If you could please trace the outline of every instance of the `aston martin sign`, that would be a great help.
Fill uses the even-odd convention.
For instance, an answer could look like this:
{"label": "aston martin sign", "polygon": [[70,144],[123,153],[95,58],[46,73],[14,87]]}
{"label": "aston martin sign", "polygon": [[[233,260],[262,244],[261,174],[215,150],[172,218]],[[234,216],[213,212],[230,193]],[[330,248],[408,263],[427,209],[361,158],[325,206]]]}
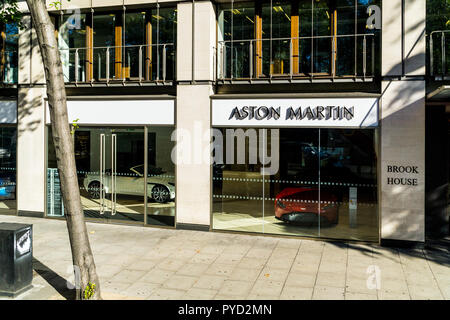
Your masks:
{"label": "aston martin sign", "polygon": [[334,99],[232,99],[216,99],[212,101],[213,111],[213,126],[228,126],[233,127],[237,126],[270,127],[338,127],[351,128],[374,127],[378,125],[378,98],[336,98]]}

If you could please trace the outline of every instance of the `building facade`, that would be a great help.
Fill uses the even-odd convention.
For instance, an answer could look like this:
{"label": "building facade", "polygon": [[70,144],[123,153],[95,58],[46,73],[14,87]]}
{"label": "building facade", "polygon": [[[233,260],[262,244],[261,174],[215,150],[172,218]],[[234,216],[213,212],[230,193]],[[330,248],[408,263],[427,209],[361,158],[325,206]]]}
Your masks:
{"label": "building facade", "polygon": [[[445,16],[450,10],[445,1],[404,0],[400,1],[360,0],[226,1],[74,0],[62,2],[61,8],[48,7],[56,28],[68,98],[68,111],[73,133],[80,190],[87,220],[173,228],[375,242],[404,241],[419,242],[448,235],[450,106],[446,52],[449,33]],[[0,214],[27,215],[60,219],[64,216],[46,94],[46,83],[36,36],[30,16],[25,13],[23,29],[7,24],[2,27],[2,80],[0,108],[1,135],[0,156],[1,162]],[[26,3],[20,1],[21,8],[27,13]]]}

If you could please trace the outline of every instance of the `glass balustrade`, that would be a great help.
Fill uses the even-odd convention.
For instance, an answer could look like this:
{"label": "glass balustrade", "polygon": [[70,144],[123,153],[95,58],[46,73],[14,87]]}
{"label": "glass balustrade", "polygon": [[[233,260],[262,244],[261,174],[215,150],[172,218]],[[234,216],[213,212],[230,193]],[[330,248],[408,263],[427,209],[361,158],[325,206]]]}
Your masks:
{"label": "glass balustrade", "polygon": [[313,78],[345,78],[369,80],[379,75],[380,55],[380,31],[368,29],[367,23],[369,6],[381,4],[376,0],[362,1],[358,0],[312,1],[308,0],[292,1],[273,1],[233,2],[219,5],[219,21],[217,53],[217,79],[222,80],[249,80]]}

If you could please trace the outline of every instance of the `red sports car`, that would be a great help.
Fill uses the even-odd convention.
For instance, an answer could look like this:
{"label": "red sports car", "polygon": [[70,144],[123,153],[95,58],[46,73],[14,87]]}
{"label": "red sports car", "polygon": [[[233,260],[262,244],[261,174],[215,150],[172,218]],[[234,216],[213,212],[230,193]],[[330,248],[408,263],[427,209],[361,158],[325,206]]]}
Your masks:
{"label": "red sports car", "polygon": [[275,205],[275,217],[280,220],[288,223],[312,226],[318,225],[319,220],[321,225],[332,225],[338,223],[338,214],[339,208],[337,196],[329,192],[325,191],[320,191],[320,210],[318,205],[319,195],[319,190],[315,188],[300,187],[302,188],[286,188],[276,196]]}

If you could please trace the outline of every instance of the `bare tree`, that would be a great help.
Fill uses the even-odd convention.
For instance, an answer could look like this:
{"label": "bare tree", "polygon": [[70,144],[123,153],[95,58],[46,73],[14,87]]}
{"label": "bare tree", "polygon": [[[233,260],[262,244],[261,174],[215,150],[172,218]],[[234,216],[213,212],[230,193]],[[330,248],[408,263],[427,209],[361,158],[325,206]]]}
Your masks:
{"label": "bare tree", "polygon": [[[45,0],[26,0],[32,19],[33,26],[36,31],[46,77],[47,93],[53,137],[60,180],[61,189],[71,248],[76,282],[76,297],[81,300],[90,299],[101,299],[100,285],[86,227],[79,189],[73,143],[67,112],[67,104],[62,65],[55,32],[55,28],[48,13]],[[0,14],[0,21],[20,22],[21,14],[17,8],[17,0],[1,0],[3,5]],[[53,2],[54,7],[62,4],[59,2]]]}

